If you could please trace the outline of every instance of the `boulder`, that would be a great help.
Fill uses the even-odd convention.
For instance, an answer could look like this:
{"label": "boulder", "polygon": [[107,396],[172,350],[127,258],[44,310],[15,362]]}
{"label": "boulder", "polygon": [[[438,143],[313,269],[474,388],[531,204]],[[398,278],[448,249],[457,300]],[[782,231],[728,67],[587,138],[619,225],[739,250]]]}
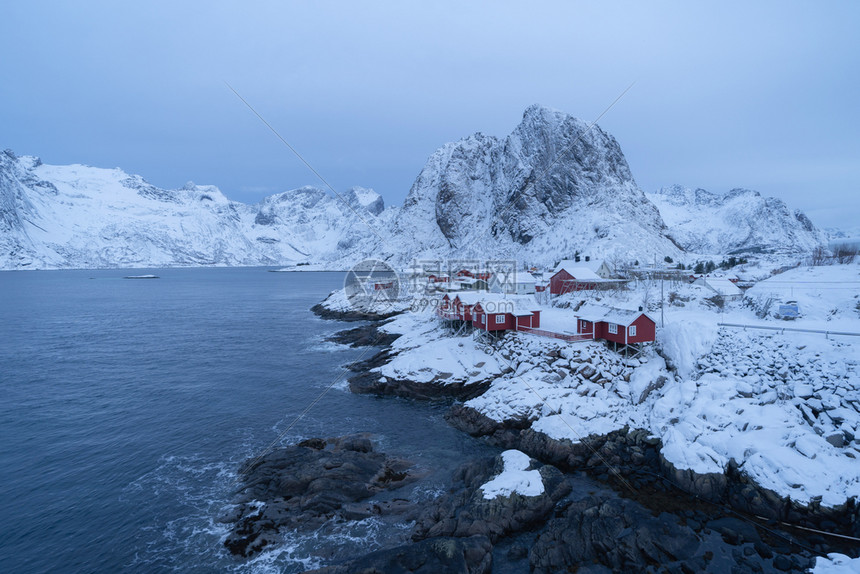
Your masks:
{"label": "boulder", "polygon": [[224,544],[231,553],[250,557],[277,540],[276,534],[282,529],[312,529],[337,515],[348,520],[359,519],[373,513],[403,511],[403,505],[388,503],[362,509],[354,504],[383,491],[396,489],[412,481],[411,463],[376,452],[368,436],[361,434],[328,439],[308,439],[295,446],[279,448],[246,463],[240,470],[242,486],[235,500],[236,508],[225,518],[234,525]]}
{"label": "boulder", "polygon": [[308,574],[435,574],[439,573],[464,574],[490,574],[492,567],[492,545],[486,537],[479,536],[464,538],[434,538],[398,547],[376,551],[345,563],[311,571]]}

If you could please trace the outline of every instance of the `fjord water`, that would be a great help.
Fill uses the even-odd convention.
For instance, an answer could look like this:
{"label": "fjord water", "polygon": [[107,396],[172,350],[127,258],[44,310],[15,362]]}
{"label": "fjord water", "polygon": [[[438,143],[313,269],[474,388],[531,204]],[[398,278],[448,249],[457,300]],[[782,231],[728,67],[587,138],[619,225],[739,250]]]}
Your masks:
{"label": "fjord water", "polygon": [[[311,534],[285,533],[285,544],[249,562],[230,557],[221,543],[228,528],[216,520],[229,506],[239,464],[262,451],[286,431],[283,442],[362,431],[373,432],[382,450],[414,460],[428,475],[409,492],[418,499],[442,488],[452,469],[468,456],[490,452],[487,447],[450,428],[443,419],[444,407],[349,394],[343,366],[373,354],[373,349],[351,349],[323,341],[326,336],[352,325],[317,318],[308,309],[343,283],[342,273],[269,273],[264,269],[188,269],[0,272],[0,482],[3,488],[3,511],[0,515],[0,570],[8,572],[87,571],[298,571],[321,564],[319,557],[342,558],[400,536],[399,527],[369,520],[347,527],[334,525]],[[333,387],[292,429],[287,428],[304,409],[337,379]],[[132,280],[123,276],[152,273],[160,279]]]}

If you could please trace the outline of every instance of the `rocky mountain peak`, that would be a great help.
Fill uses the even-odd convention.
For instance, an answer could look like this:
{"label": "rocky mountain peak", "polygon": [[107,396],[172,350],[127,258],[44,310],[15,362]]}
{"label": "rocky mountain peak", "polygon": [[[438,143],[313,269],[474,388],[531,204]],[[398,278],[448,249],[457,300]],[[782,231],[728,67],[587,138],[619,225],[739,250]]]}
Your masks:
{"label": "rocky mountain peak", "polygon": [[[538,104],[526,109],[519,125],[504,139],[479,133],[440,147],[428,160],[412,187],[398,219],[397,226],[403,234],[418,221],[433,223],[429,227],[422,223],[423,237],[415,249],[469,250],[472,255],[503,252],[511,253],[526,249],[541,260],[564,244],[572,251],[589,249],[617,235],[611,222],[625,217],[635,227],[658,242],[662,252],[673,253],[678,250],[661,233],[663,223],[657,211],[638,188],[616,140],[597,126],[591,128],[584,122],[567,114]],[[615,246],[621,251],[627,251],[631,243]],[[551,237],[554,232],[564,234],[561,240]]]}

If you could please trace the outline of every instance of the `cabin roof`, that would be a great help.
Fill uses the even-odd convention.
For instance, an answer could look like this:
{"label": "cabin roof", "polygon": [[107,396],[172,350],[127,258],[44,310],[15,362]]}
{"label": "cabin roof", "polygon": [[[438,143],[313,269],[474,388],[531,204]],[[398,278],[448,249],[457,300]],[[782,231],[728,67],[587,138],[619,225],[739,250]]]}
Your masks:
{"label": "cabin roof", "polygon": [[718,278],[714,277],[705,277],[700,280],[704,281],[705,285],[709,287],[721,295],[726,296],[742,295],[740,288],[728,279],[722,277]]}
{"label": "cabin roof", "polygon": [[605,322],[628,326],[635,322],[642,314],[652,321],[656,323],[652,317],[642,311],[592,305],[581,310],[578,314],[580,318],[594,323],[599,322]]}
{"label": "cabin roof", "polygon": [[553,272],[553,276],[564,270],[578,281],[602,281],[602,278],[598,276],[595,272],[590,269],[579,264],[572,265],[561,265]]}
{"label": "cabin roof", "polygon": [[[482,310],[490,314],[503,313],[509,313],[515,316],[528,316],[540,310],[539,306],[535,303],[531,297],[526,298],[491,296],[484,295],[478,297],[478,299],[474,304],[480,303]],[[461,299],[464,304],[469,304]]]}

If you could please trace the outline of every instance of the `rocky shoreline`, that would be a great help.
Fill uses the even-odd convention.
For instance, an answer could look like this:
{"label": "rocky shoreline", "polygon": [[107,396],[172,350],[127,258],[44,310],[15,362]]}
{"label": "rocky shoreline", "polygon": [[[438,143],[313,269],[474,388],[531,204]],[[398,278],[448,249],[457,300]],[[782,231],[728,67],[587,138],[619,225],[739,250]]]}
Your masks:
{"label": "rocky shoreline", "polygon": [[[856,553],[856,547],[848,541],[787,525],[856,537],[860,534],[860,513],[853,500],[838,508],[823,507],[815,501],[805,506],[757,485],[731,464],[724,474],[701,474],[677,468],[661,454],[661,441],[642,429],[624,429],[600,436],[591,435],[578,442],[557,440],[530,428],[529,419],[493,420],[470,407],[455,402],[445,417],[453,427],[505,449],[515,449],[527,454],[552,494],[525,504],[514,495],[488,505],[479,500],[480,486],[498,472],[499,461],[469,461],[457,472],[451,488],[420,515],[402,514],[401,519],[415,521],[409,543],[319,570],[326,573],[402,571],[490,572],[500,547],[508,548],[503,559],[541,573],[573,568],[580,572],[637,571],[706,572],[805,572],[815,564],[815,556],[831,552]],[[361,319],[317,305],[313,311],[326,319],[371,321],[368,325],[338,333],[336,341],[354,345],[371,344],[384,347],[375,357],[353,366],[352,391],[421,399],[465,400],[483,393],[491,381],[476,385],[450,385],[391,380],[369,371],[394,357],[388,347],[397,336],[378,336],[382,317]],[[608,488],[587,494],[570,495],[571,485],[577,476],[587,476]]]}
{"label": "rocky shoreline", "polygon": [[528,427],[527,421],[509,421],[499,423],[464,405],[454,405],[445,417],[454,427],[504,448],[515,448],[568,472],[582,471],[616,489],[621,495],[635,500],[646,506],[667,509],[664,493],[682,497],[679,510],[691,505],[708,510],[715,514],[735,513],[764,528],[786,528],[787,539],[780,549],[785,552],[806,547],[819,553],[851,551],[855,546],[835,538],[793,529],[789,525],[852,537],[860,536],[860,513],[853,499],[841,507],[829,508],[819,504],[805,505],[779,495],[756,484],[731,463],[725,474],[699,474],[687,469],[678,469],[661,454],[661,440],[649,436],[648,431],[624,429],[600,436],[588,436],[578,443],[553,439]]}

